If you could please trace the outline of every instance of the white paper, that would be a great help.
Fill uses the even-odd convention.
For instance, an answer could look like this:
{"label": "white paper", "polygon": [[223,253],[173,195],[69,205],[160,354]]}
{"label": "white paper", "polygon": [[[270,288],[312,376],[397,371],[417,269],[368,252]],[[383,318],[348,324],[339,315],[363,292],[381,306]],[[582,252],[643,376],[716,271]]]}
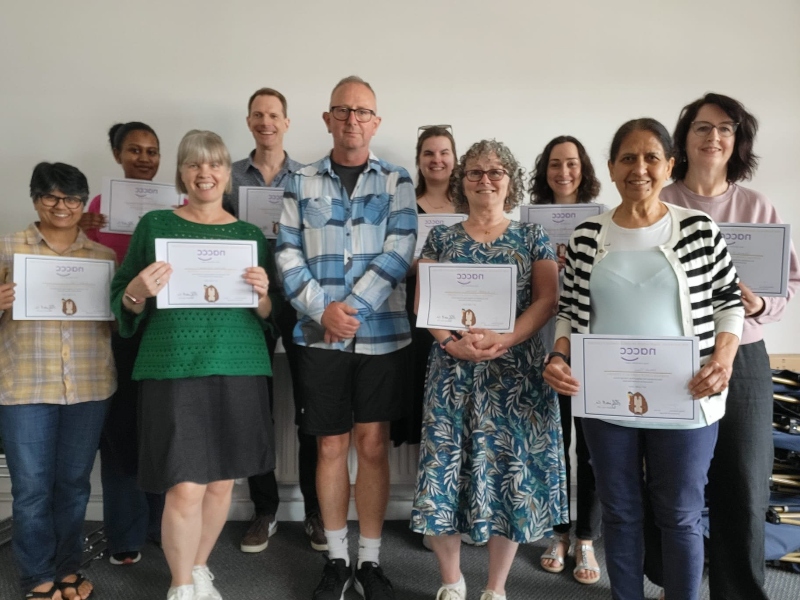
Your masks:
{"label": "white paper", "polygon": [[786,297],[788,290],[791,232],[790,224],[742,224],[728,223],[719,225],[738,275],[742,282],[750,288],[756,295]]}
{"label": "white paper", "polygon": [[14,320],[59,320],[110,321],[115,320],[110,305],[110,286],[114,273],[115,265],[113,260],[70,258],[20,254],[14,254],[14,272],[13,281],[17,284],[12,313]]}
{"label": "white paper", "polygon": [[433,214],[422,214],[418,215],[418,231],[415,252],[415,257],[419,258],[430,231],[434,227],[438,225],[445,225],[450,226],[465,220],[468,215],[459,213],[435,213]]}
{"label": "white paper", "polygon": [[131,234],[144,214],[153,210],[162,210],[174,208],[183,204],[183,196],[176,191],[174,184],[168,184],[142,180],[106,177],[103,181],[103,185],[101,197],[101,213],[107,216],[107,224],[101,231],[110,233]]}
{"label": "white paper", "polygon": [[536,204],[520,206],[520,218],[521,222],[540,224],[546,230],[553,248],[558,251],[558,245],[564,245],[564,251],[576,226],[591,216],[596,216],[605,211],[605,206],[601,204],[589,203],[579,204]]}
{"label": "white paper", "polygon": [[699,369],[699,351],[696,337],[650,337],[571,334],[571,373],[580,383],[580,391],[572,400],[573,415],[577,417],[668,423],[703,424],[701,407],[688,391],[688,383]]}
{"label": "white paper", "polygon": [[420,293],[417,327],[453,330],[461,330],[474,327],[503,332],[513,331],[516,317],[516,289],[517,265],[482,265],[447,263],[420,263],[418,274]]}
{"label": "white paper", "polygon": [[241,308],[258,306],[258,296],[253,287],[242,280],[246,268],[258,266],[258,250],[256,241],[202,240],[192,240],[156,238],[156,260],[168,262],[173,270],[168,282],[157,294],[157,309],[182,308]]}
{"label": "white paper", "polygon": [[239,189],[239,215],[241,220],[255,225],[261,229],[267,239],[277,238],[283,205],[283,196],[284,192],[283,188],[242,186]]}

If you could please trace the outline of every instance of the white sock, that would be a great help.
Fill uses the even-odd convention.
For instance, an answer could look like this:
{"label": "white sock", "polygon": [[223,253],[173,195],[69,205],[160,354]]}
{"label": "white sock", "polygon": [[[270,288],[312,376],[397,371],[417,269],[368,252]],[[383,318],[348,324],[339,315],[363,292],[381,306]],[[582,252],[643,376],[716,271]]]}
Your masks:
{"label": "white sock", "polygon": [[359,538],[358,561],[357,568],[360,568],[364,562],[372,562],[379,565],[379,558],[381,542],[381,538],[373,539],[364,537],[362,534]]}
{"label": "white sock", "polygon": [[453,590],[466,591],[466,586],[463,574],[460,574],[460,578],[457,582],[448,584],[442,583],[441,588]]}
{"label": "white sock", "polygon": [[339,530],[332,530],[324,529],[328,544],[328,555],[330,559],[344,559],[347,565],[350,566],[349,556],[348,533],[348,528],[346,524],[345,527]]}

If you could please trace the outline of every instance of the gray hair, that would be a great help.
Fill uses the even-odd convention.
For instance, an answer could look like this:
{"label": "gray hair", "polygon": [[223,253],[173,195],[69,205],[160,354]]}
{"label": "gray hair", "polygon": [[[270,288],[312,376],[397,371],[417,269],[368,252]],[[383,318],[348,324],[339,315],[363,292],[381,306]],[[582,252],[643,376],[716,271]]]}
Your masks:
{"label": "gray hair", "polygon": [[362,78],[356,75],[351,75],[341,79],[334,87],[331,93],[331,98],[340,87],[351,84],[356,84],[361,85],[369,89],[372,94],[376,98],[375,92],[370,84]]}
{"label": "gray hair", "polygon": [[[202,163],[218,162],[223,164],[230,172],[232,163],[228,149],[220,136],[214,132],[202,130],[191,130],[184,135],[179,145],[176,169],[176,186],[179,192],[187,194],[187,190],[182,180],[181,169],[185,164],[193,162]],[[230,176],[225,192],[230,194],[232,187],[232,181]]]}
{"label": "gray hair", "polygon": [[504,211],[508,212],[512,210],[522,202],[524,189],[524,171],[509,149],[501,142],[494,140],[481,140],[470,147],[455,166],[450,181],[450,192],[454,208],[456,212],[469,214],[469,205],[464,190],[463,183],[467,161],[495,155],[503,167],[508,173],[510,179],[508,193],[504,203]]}

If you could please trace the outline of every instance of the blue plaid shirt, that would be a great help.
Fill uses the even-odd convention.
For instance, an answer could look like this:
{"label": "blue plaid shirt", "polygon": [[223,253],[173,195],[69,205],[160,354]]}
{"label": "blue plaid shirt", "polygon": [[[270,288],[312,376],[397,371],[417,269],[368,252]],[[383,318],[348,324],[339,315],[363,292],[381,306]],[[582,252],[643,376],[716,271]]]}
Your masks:
{"label": "blue plaid shirt", "polygon": [[[406,170],[383,161],[371,154],[366,168],[360,175],[350,199],[333,169],[329,156],[292,174],[285,187],[284,204],[277,244],[277,263],[283,279],[284,293],[298,312],[299,321],[294,331],[294,342],[300,345],[342,350],[371,355],[387,354],[408,345],[411,339],[410,328],[405,308],[405,277],[413,258],[417,229],[416,200],[412,180]],[[326,345],[322,340],[324,330],[319,322],[325,309],[332,301],[340,301],[358,310],[356,318],[362,323],[354,339]]]}

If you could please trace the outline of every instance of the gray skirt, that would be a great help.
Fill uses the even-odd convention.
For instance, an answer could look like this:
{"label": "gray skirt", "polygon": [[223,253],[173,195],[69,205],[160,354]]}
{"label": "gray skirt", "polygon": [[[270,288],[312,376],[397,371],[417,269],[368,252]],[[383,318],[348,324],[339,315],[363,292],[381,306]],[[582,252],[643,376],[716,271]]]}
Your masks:
{"label": "gray skirt", "polygon": [[266,378],[262,376],[209,376],[168,380],[141,380],[139,403],[139,457],[138,484],[147,492],[164,492],[178,483],[191,482],[200,484],[246,477],[271,471],[275,468],[274,436]]}

